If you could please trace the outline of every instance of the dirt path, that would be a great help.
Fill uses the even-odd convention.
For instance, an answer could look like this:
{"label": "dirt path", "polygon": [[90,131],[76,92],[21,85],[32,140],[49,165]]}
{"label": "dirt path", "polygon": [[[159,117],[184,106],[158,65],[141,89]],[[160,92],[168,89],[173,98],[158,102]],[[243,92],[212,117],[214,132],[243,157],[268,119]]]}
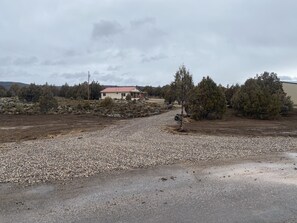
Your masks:
{"label": "dirt path", "polygon": [[0,144],[0,182],[17,182],[27,184],[32,184],[40,182],[65,181],[80,177],[88,177],[100,173],[115,170],[122,170],[172,164],[191,161],[192,162],[238,159],[274,152],[287,151],[294,151],[297,147],[297,138],[285,137],[261,137],[229,136],[195,135],[176,135],[171,133],[166,130],[166,126],[175,124],[173,117],[177,111],[171,111],[160,115],[144,118],[120,121],[100,131],[81,133],[73,136],[68,135],[51,139],[45,139],[30,141],[24,141],[17,143],[6,143]]}
{"label": "dirt path", "polygon": [[101,129],[117,121],[116,119],[84,114],[85,115],[17,115],[6,115],[0,114],[0,143],[12,142],[28,140],[33,140],[41,138],[52,138],[57,136],[64,135],[71,133],[75,133],[89,131],[93,131]]}

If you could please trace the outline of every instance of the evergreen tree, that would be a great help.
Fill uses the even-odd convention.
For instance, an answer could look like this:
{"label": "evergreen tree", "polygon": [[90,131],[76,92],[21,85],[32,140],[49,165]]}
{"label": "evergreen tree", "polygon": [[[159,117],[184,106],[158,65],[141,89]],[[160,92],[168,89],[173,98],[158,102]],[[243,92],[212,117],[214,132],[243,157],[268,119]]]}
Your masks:
{"label": "evergreen tree", "polygon": [[192,90],[189,102],[189,108],[192,118],[197,120],[206,119],[221,119],[226,110],[226,102],[225,95],[222,89],[209,77],[203,77],[202,81]]}
{"label": "evergreen tree", "polygon": [[232,104],[233,108],[241,114],[248,117],[260,119],[272,119],[276,118],[281,115],[287,115],[289,111],[293,110],[293,103],[290,98],[286,94],[283,89],[282,84],[276,74],[272,73],[264,72],[264,73],[253,78],[248,79],[240,88],[232,98]]}

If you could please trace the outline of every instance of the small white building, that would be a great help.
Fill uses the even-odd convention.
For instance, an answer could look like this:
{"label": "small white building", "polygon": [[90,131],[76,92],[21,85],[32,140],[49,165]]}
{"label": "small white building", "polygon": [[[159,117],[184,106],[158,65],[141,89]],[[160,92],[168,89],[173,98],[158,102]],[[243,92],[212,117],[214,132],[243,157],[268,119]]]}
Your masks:
{"label": "small white building", "polygon": [[101,99],[106,99],[104,98],[109,97],[113,99],[126,99],[126,97],[129,93],[130,94],[132,99],[138,99],[144,97],[144,94],[139,90],[135,87],[108,87],[106,88],[100,92],[101,94]]}
{"label": "small white building", "polygon": [[292,101],[293,101],[294,105],[297,105],[297,83],[291,82],[282,82],[284,92],[288,95],[286,96],[290,96]]}

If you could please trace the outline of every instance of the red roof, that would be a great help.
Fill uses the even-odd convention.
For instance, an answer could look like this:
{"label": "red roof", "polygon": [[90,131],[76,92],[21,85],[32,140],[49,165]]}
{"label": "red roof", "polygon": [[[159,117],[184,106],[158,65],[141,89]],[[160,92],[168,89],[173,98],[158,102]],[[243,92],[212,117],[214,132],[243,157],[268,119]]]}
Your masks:
{"label": "red roof", "polygon": [[139,90],[135,87],[108,87],[106,88],[100,92],[103,93],[117,93],[115,92],[121,93],[136,92],[134,91],[139,92]]}

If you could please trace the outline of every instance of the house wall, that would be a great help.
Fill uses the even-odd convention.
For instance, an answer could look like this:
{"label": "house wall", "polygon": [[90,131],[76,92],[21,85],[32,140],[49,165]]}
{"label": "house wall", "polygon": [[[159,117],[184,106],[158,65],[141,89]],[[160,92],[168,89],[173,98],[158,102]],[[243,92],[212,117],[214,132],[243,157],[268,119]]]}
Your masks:
{"label": "house wall", "polygon": [[[105,95],[104,97],[102,92],[101,94],[101,98],[104,99],[107,97],[109,97],[113,99],[123,99],[121,98],[125,99],[126,96],[122,97],[122,93],[105,93]],[[124,94],[127,95],[127,93]]]}
{"label": "house wall", "polygon": [[290,96],[292,101],[293,101],[294,105],[297,105],[297,83],[283,83],[283,88],[285,92],[286,94],[287,92],[287,96]]}
{"label": "house wall", "polygon": [[[138,99],[141,95],[140,91],[139,93],[137,92],[119,92],[117,93],[105,93],[105,97],[103,92],[102,94],[101,92],[101,99],[106,99],[104,98],[109,97],[113,99],[126,99],[126,97],[129,93],[132,97],[132,99]],[[124,96],[121,95],[124,94]]]}

